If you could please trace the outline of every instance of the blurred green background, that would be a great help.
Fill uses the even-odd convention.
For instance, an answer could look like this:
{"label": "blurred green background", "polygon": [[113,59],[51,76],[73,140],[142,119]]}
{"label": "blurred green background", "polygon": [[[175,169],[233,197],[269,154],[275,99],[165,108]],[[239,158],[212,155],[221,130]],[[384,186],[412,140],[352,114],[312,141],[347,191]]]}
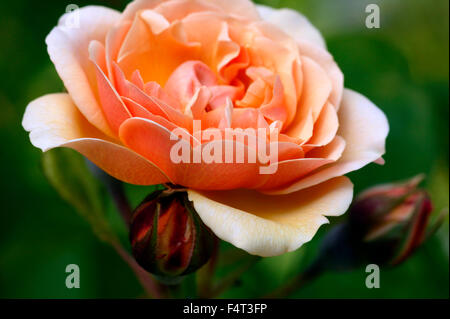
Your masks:
{"label": "blurred green background", "polygon": [[[57,298],[136,297],[141,295],[141,289],[132,272],[110,247],[97,239],[89,226],[70,205],[63,201],[45,179],[41,167],[41,152],[30,144],[27,134],[21,127],[21,120],[27,103],[44,94],[63,91],[63,87],[47,55],[44,39],[70,2],[81,6],[99,4],[122,10],[128,1],[122,0],[36,1],[16,0],[0,2],[0,139],[2,146],[0,150],[0,298]],[[385,166],[371,165],[350,175],[358,191],[374,184],[406,178],[421,172],[428,174],[425,185],[430,191],[437,210],[448,206],[449,190],[448,172],[449,152],[448,135],[449,97],[448,93],[449,51],[449,2],[445,0],[424,1],[420,0],[266,0],[257,2],[276,7],[289,7],[304,13],[326,38],[329,49],[344,72],[346,86],[366,95],[387,114],[391,129],[388,140]],[[395,269],[381,269],[381,289],[367,289],[364,284],[366,275],[364,269],[346,273],[328,273],[295,294],[299,298],[449,298],[449,241],[447,220],[443,228],[406,262]],[[314,239],[298,251],[278,257],[265,259],[254,265],[224,297],[254,297],[272,289],[301,270],[315,256],[320,238],[331,225],[324,225]],[[381,10],[381,29],[366,29],[364,22],[366,17],[365,8],[368,3],[377,3]],[[69,290],[65,286],[65,266],[72,263],[79,264],[81,271],[81,288]],[[127,190],[136,203],[146,195],[148,188],[129,186]],[[111,203],[107,203],[107,210],[115,213]]]}

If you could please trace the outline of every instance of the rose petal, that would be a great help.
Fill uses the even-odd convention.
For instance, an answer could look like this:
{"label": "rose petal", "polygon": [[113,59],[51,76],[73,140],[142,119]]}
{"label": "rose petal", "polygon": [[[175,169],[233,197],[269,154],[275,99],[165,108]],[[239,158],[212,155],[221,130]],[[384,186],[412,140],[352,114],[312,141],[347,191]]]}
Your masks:
{"label": "rose petal", "polygon": [[[251,19],[259,19],[259,16],[255,6],[250,0],[225,0],[227,1],[219,0],[195,0],[196,2],[203,3],[216,7],[224,11],[238,16],[247,17]],[[127,19],[129,20],[133,19],[137,12],[141,10],[148,9],[156,8],[160,4],[164,5],[167,0],[137,0],[130,3],[126,8],[123,14],[123,19]],[[173,2],[179,3],[180,6],[187,2],[194,2],[195,1],[191,0],[189,1],[170,1]]]}
{"label": "rose petal", "polygon": [[323,70],[327,73],[328,77],[331,82],[332,88],[329,99],[329,102],[335,106],[338,110],[340,105],[344,88],[344,76],[342,72],[334,60],[333,56],[325,49],[312,44],[306,41],[299,41],[298,46],[299,44],[300,53],[303,57],[307,57],[313,60],[322,67]]}
{"label": "rose petal", "polygon": [[145,9],[152,9],[156,7],[158,5],[167,1],[168,0],[134,0],[136,1],[132,1],[127,5],[122,14],[122,19],[125,20],[133,20],[137,12],[138,12]]}
{"label": "rose petal", "polygon": [[303,85],[301,94],[301,98],[298,104],[298,108],[294,119],[285,133],[290,136],[306,141],[312,137],[314,128],[313,124],[319,116],[322,109],[326,104],[332,89],[331,83],[325,71],[315,62],[311,59],[304,57],[302,59],[303,81]]}
{"label": "rose petal", "polygon": [[161,116],[155,115],[150,112],[145,108],[139,104],[132,100],[126,97],[122,97],[122,99],[124,103],[127,107],[133,117],[137,117],[146,118],[155,122],[165,127],[169,130],[174,130],[178,127],[176,125],[169,121],[165,118]]}
{"label": "rose petal", "polygon": [[[122,125],[120,129],[119,135],[124,144],[143,156],[162,169],[169,178],[175,183],[186,187],[198,189],[217,190],[240,188],[251,188],[261,183],[261,178],[265,177],[259,174],[259,169],[261,165],[259,162],[253,163],[247,160],[251,148],[238,141],[232,141],[214,140],[191,148],[191,143],[175,138],[171,140],[171,136],[177,137],[179,132],[172,132],[163,126],[153,121],[142,118],[132,118],[125,121]],[[201,148],[202,152],[205,148],[213,148],[214,144],[224,150],[231,147],[235,153],[238,147],[242,148],[242,153],[244,157],[244,163],[237,163],[235,159],[232,163],[226,163],[224,151],[219,163],[213,162],[209,163],[205,162],[204,158],[200,158],[197,163],[191,154],[195,154],[195,148]],[[185,147],[188,153],[189,159],[183,158],[179,163],[172,158],[171,150],[178,150],[172,147],[176,144]]]}
{"label": "rose petal", "polygon": [[116,135],[122,122],[131,117],[131,115],[115,89],[112,85],[110,81],[100,67],[93,61],[92,61],[96,71],[97,79],[97,86],[102,108],[110,127]]}
{"label": "rose petal", "polygon": [[263,104],[260,108],[261,113],[268,119],[272,121],[280,121],[281,123],[285,122],[287,118],[287,114],[285,109],[284,100],[284,90],[281,81],[277,75],[274,83],[272,95],[272,98],[267,104]]}
{"label": "rose petal", "polygon": [[208,11],[209,12],[220,12],[223,10],[211,2],[206,1],[190,0],[178,0],[176,1],[166,1],[162,3],[155,7],[154,11],[164,16],[168,21],[172,22],[176,20],[181,20],[187,16],[195,13]]}
{"label": "rose petal", "polygon": [[260,31],[263,35],[254,37],[252,44],[248,49],[250,58],[255,65],[264,67],[271,66],[276,74],[279,76],[284,90],[284,102],[287,114],[285,126],[289,125],[294,118],[297,110],[299,92],[297,92],[298,77],[294,76],[293,72],[296,64],[300,58],[296,43],[280,31],[278,32],[269,24],[265,22],[251,24]]}
{"label": "rose petal", "polygon": [[29,131],[31,143],[44,151],[57,147],[68,147],[78,151],[108,173],[116,178],[129,183],[143,185],[151,185],[169,182],[168,178],[154,165],[146,159],[134,152],[122,146],[109,141],[109,138],[89,123],[75,106],[69,95],[60,93],[44,96],[31,102],[26,109],[22,124],[25,130]]}
{"label": "rose petal", "polygon": [[225,1],[219,0],[205,0],[208,2],[218,6],[222,8],[225,12],[230,13],[233,15],[244,17],[251,19],[260,19],[258,12],[256,7],[251,0],[229,0]]}
{"label": "rose petal", "polygon": [[[94,68],[89,60],[88,49],[89,44],[93,39],[104,43],[106,34],[120,18],[120,13],[112,9],[96,6],[89,6],[64,15],[60,20],[58,26],[53,29],[47,37],[46,40],[50,57],[54,64],[57,71],[69,93],[73,98],[76,105],[87,119],[95,126],[108,135],[114,136],[99,105],[98,97],[92,89],[96,84],[96,76]],[[65,22],[73,20],[75,14],[79,15],[79,27],[68,27]]]}
{"label": "rose petal", "polygon": [[259,193],[255,191],[241,190],[214,192],[200,192],[193,190],[188,190],[189,199],[193,202],[195,208],[203,222],[220,238],[252,254],[259,255],[265,257],[278,255],[295,250],[312,238],[320,226],[328,222],[324,216],[337,216],[343,214],[348,208],[352,200],[353,190],[352,184],[347,177],[339,177],[308,189],[287,195],[270,196]]}
{"label": "rose petal", "polygon": [[139,70],[145,83],[153,81],[163,86],[174,70],[181,64],[187,60],[197,60],[199,55],[199,44],[188,42],[182,21],[175,21],[168,27],[162,31],[157,28],[160,33],[154,33],[152,26],[153,21],[145,20],[146,14],[141,14],[136,16],[130,29],[125,38],[118,55],[117,62],[125,74],[126,78],[131,78],[132,73],[137,69]]}
{"label": "rose petal", "polygon": [[325,146],[316,148],[308,153],[306,154],[307,158],[289,160],[278,163],[278,171],[270,177],[274,180],[269,179],[264,186],[259,188],[260,190],[265,189],[274,189],[282,187],[284,185],[288,185],[294,181],[298,180],[323,166],[337,161],[341,157],[346,145],[344,139],[337,135],[332,142]]}
{"label": "rose petal", "polygon": [[[242,51],[239,45],[232,40],[230,36],[230,25],[231,21],[227,23],[227,18],[220,14],[209,12],[203,12],[188,16],[183,19],[184,28],[186,35],[190,42],[197,43],[202,47],[199,53],[198,60],[202,61],[219,75],[225,75],[227,66],[233,61],[238,58]],[[208,24],[208,28],[203,27]],[[231,22],[237,22],[233,20]]]}
{"label": "rose petal", "polygon": [[342,136],[346,142],[346,147],[340,159],[336,162],[285,188],[269,192],[275,194],[286,194],[316,185],[334,177],[343,175],[360,168],[380,158],[385,152],[385,144],[389,129],[388,122],[384,113],[365,97],[358,93],[347,89],[344,92],[342,104],[338,114],[340,126],[338,131],[338,135]]}
{"label": "rose petal", "polygon": [[262,19],[273,24],[295,39],[308,41],[322,48],[326,49],[326,44],[320,32],[311,24],[307,18],[296,11],[286,8],[276,9],[263,5],[256,5],[257,9]]}
{"label": "rose petal", "polygon": [[306,57],[302,57],[302,66],[304,78],[301,97],[299,104],[301,108],[311,109],[314,122],[315,122],[326,103],[332,90],[332,85],[325,71],[314,61]]}
{"label": "rose petal", "polygon": [[[143,107],[152,114],[163,117],[168,120],[181,127],[188,129],[188,131],[192,131],[192,122],[190,117],[182,113],[177,109],[154,96],[148,94],[142,90],[137,86],[126,79],[124,74],[119,66],[115,63],[113,63],[113,73],[115,81],[117,85],[116,89],[121,96],[126,97]],[[144,90],[151,94],[154,93],[159,96],[158,89],[160,89],[159,85],[149,82],[144,86]],[[163,94],[160,96],[165,99],[168,97]]]}
{"label": "rose petal", "polygon": [[202,62],[198,61],[187,61],[180,65],[171,75],[167,81],[164,88],[167,93],[180,101],[184,108],[190,101],[199,88],[203,86],[212,86],[216,84],[216,76],[209,67]]}
{"label": "rose petal", "polygon": [[116,85],[114,79],[112,65],[113,61],[117,60],[118,55],[122,44],[127,34],[131,27],[131,22],[125,22],[111,29],[107,34],[105,43],[106,57],[107,66],[108,72],[108,76],[113,85]]}
{"label": "rose petal", "polygon": [[258,185],[257,189],[260,190],[275,189],[298,180],[304,176],[325,165],[334,162],[340,158],[345,147],[345,142],[341,137],[337,136],[332,142],[325,146],[320,148],[316,148],[307,154],[308,158],[294,158],[287,160],[283,160],[269,166],[273,172],[267,179],[264,184]]}
{"label": "rose petal", "polygon": [[332,141],[336,135],[339,125],[339,121],[335,107],[331,103],[327,103],[321,112],[314,126],[314,130],[313,135],[309,141],[303,146],[306,148],[326,145]]}

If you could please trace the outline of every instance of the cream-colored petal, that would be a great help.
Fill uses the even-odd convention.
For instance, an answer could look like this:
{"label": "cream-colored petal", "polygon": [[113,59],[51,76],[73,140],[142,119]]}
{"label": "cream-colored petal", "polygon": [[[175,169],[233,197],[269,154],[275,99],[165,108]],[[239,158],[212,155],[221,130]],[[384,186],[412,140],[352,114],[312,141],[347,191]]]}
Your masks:
{"label": "cream-colored petal", "polygon": [[25,130],[30,132],[30,139],[32,144],[36,147],[46,151],[72,140],[82,137],[87,137],[103,139],[109,139],[87,121],[74,105],[69,95],[65,93],[58,93],[43,96],[29,103],[26,109],[23,119],[22,124]]}
{"label": "cream-colored petal", "polygon": [[159,5],[160,4],[165,2],[168,0],[135,0],[133,1],[132,1],[128,4],[123,12],[122,17],[123,20],[127,20],[131,21],[134,20],[135,16],[139,11],[147,9],[152,9]]}
{"label": "cream-colored petal", "polygon": [[338,110],[340,105],[344,88],[344,76],[342,72],[335,61],[333,57],[327,50],[316,45],[306,40],[299,40],[298,44],[301,56],[305,56],[313,60],[320,65],[323,70],[328,74],[329,80],[331,80],[332,86],[332,90],[329,98],[329,102],[335,106]]}
{"label": "cream-colored petal", "polygon": [[57,147],[68,147],[78,151],[108,173],[118,179],[129,183],[143,185],[150,185],[170,182],[163,172],[152,163],[138,154],[123,146],[110,141],[107,136],[102,133],[87,121],[74,104],[69,95],[62,93],[46,95],[33,101],[27,106],[22,123],[24,129],[30,133],[31,144],[45,151]]}
{"label": "cream-colored petal", "polygon": [[138,11],[148,9],[154,9],[158,7],[158,6],[171,1],[175,3],[179,3],[180,7],[183,5],[183,2],[197,2],[212,5],[225,12],[230,14],[252,19],[259,19],[258,13],[254,5],[251,0],[188,0],[190,1],[182,0],[135,0],[130,3],[126,8],[123,15],[123,19],[132,20]]}
{"label": "cream-colored petal", "polygon": [[369,100],[360,94],[351,90],[345,89],[342,103],[338,113],[339,121],[339,129],[337,134],[343,137],[346,143],[346,147],[341,157],[338,161],[323,168],[303,179],[284,188],[269,192],[272,194],[286,194],[313,186],[335,177],[340,176],[359,169],[370,163],[378,160],[385,152],[385,146],[386,140],[389,130],[389,125],[385,114]]}
{"label": "cream-colored petal", "polygon": [[247,18],[252,19],[259,19],[259,15],[256,7],[254,3],[250,0],[225,0],[227,1],[219,0],[202,0],[208,3],[215,5],[221,8],[226,12],[230,14]]}
{"label": "cream-colored petal", "polygon": [[275,25],[296,40],[301,40],[310,42],[322,48],[326,48],[325,42],[320,32],[310,23],[308,19],[297,11],[285,8],[280,9],[276,9],[263,5],[257,5],[258,11],[262,19]]}
{"label": "cream-colored petal", "polygon": [[[96,86],[96,77],[95,72],[89,59],[88,47],[90,42],[94,40],[104,43],[107,32],[109,31],[120,18],[120,13],[114,10],[108,8],[97,6],[88,6],[64,15],[61,18],[58,25],[51,31],[46,40],[49,55],[57,71],[69,93],[77,106],[87,119],[95,126],[107,134],[113,136],[100,107],[98,97],[95,90]],[[78,27],[72,24],[78,22]]]}
{"label": "cream-colored petal", "polygon": [[200,192],[193,190],[188,190],[189,199],[193,202],[195,208],[204,223],[220,238],[252,254],[259,255],[265,257],[278,255],[295,250],[305,243],[311,240],[321,225],[329,222],[325,216],[337,216],[343,214],[348,208],[351,202],[353,194],[353,185],[347,177],[338,177],[322,184],[288,195],[265,195],[255,191],[243,190],[204,192]]}

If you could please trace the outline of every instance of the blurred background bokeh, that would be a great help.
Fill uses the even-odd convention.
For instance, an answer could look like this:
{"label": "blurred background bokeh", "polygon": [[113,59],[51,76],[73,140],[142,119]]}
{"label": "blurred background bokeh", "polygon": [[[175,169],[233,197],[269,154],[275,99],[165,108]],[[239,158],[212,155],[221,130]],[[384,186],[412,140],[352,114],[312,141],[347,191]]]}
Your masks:
{"label": "blurred background bokeh", "polygon": [[[45,179],[41,167],[41,151],[33,147],[21,125],[21,120],[27,103],[44,94],[63,91],[63,86],[47,54],[44,39],[68,4],[74,3],[81,7],[90,4],[98,4],[123,10],[128,0],[75,0],[44,1],[16,0],[0,2],[0,206],[0,298],[54,298],[139,297],[141,289],[132,272],[110,247],[97,239],[89,226],[70,205],[63,201]],[[388,140],[385,166],[371,165],[350,175],[357,192],[376,183],[405,179],[418,173],[427,173],[424,186],[430,191],[437,211],[448,206],[449,194],[448,166],[449,160],[449,93],[448,89],[449,55],[449,0],[265,0],[256,1],[275,7],[289,7],[302,12],[322,31],[330,51],[345,74],[345,85],[366,95],[387,114],[391,129]],[[449,298],[449,232],[447,220],[441,230],[405,263],[394,269],[381,269],[381,289],[367,289],[364,284],[366,275],[364,269],[343,273],[328,273],[295,294],[299,298]],[[331,225],[324,225],[314,239],[299,250],[279,257],[267,258],[253,266],[223,297],[253,297],[270,290],[297,273],[315,256],[320,239]],[[365,8],[368,3],[377,3],[381,10],[381,29],[367,29],[365,25]],[[65,286],[65,266],[72,263],[79,264],[81,271],[81,288],[68,290]],[[138,203],[146,194],[149,188],[128,186],[127,191]],[[107,205],[108,210],[114,211],[113,205]]]}

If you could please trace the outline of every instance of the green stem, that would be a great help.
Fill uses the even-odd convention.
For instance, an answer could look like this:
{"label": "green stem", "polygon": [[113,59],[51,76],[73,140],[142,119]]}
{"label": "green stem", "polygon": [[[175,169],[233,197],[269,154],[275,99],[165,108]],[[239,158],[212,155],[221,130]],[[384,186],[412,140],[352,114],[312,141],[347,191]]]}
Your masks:
{"label": "green stem", "polygon": [[219,250],[219,246],[220,240],[216,237],[214,237],[215,241],[214,245],[214,249],[211,257],[207,264],[197,271],[196,277],[197,281],[197,293],[199,298],[207,298],[211,293],[212,289],[212,285],[214,273],[218,262]]}
{"label": "green stem", "polygon": [[112,242],[111,244],[119,255],[129,266],[135,274],[138,280],[144,289],[146,293],[149,297],[156,298],[164,298],[160,288],[158,283],[152,279],[149,273],[147,273],[123,247],[120,243],[116,242]]}
{"label": "green stem", "polygon": [[[127,229],[129,229],[132,215],[132,210],[123,188],[123,183],[120,181],[108,175],[92,163],[88,161],[88,165],[94,175],[98,177],[103,183],[107,189],[113,201],[125,224]],[[148,296],[155,298],[161,298],[165,295],[162,292],[162,288],[136,261],[120,243],[119,241],[115,239],[108,240],[118,254],[128,265],[132,270]]]}
{"label": "green stem", "polygon": [[103,184],[112,198],[117,209],[121,215],[126,226],[129,227],[132,215],[132,210],[129,203],[123,188],[123,183],[109,175],[102,170],[93,163],[86,159],[87,165],[92,174],[98,178]]}

